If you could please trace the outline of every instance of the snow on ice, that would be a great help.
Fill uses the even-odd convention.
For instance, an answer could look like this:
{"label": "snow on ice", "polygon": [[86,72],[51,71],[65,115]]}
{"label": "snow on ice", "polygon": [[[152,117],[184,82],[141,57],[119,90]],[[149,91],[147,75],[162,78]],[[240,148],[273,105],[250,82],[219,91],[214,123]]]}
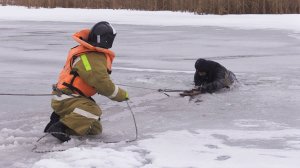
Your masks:
{"label": "snow on ice", "polygon": [[[50,97],[20,97],[0,96],[0,167],[25,168],[30,167],[39,168],[70,167],[83,168],[102,167],[131,168],[135,167],[150,168],[176,167],[181,168],[195,167],[208,168],[297,168],[300,164],[300,102],[300,15],[230,15],[222,16],[163,11],[156,12],[121,10],[63,9],[28,9],[24,7],[0,6],[0,56],[1,60],[0,65],[1,92],[18,93],[50,93],[51,84],[55,82],[68,50],[75,45],[70,36],[76,31],[91,26],[96,22],[106,20],[113,23],[118,32],[113,49],[117,54],[112,75],[113,82],[135,87],[122,86],[130,93],[130,103],[136,116],[139,133],[139,140],[132,143],[123,142],[134,136],[134,125],[126,104],[113,102],[100,96],[94,96],[103,111],[102,121],[104,128],[103,134],[83,140],[83,144],[77,147],[72,147],[73,139],[66,151],[43,154],[31,153],[34,142],[39,138],[51,112]],[[181,98],[175,93],[170,93],[170,98],[153,90],[158,89],[188,89],[192,87],[194,61],[201,57],[218,61],[237,75],[240,84],[230,90],[212,94],[202,95],[191,101],[187,98]],[[121,140],[122,142],[114,144],[101,143],[100,140],[109,141]],[[155,89],[145,90],[139,87]],[[68,143],[60,146],[66,147]]]}
{"label": "snow on ice", "polygon": [[215,26],[230,27],[248,29],[283,29],[294,30],[299,32],[300,28],[300,16],[296,14],[294,15],[226,15],[222,16],[214,15],[197,15],[192,13],[184,12],[159,11],[155,12],[129,10],[93,9],[65,9],[61,8],[49,9],[38,8],[38,9],[22,7],[5,6],[1,8],[1,14],[0,19],[5,20],[20,20],[43,21],[83,22],[97,22],[102,19],[108,20],[112,23],[120,24],[141,25],[151,25],[174,26]]}

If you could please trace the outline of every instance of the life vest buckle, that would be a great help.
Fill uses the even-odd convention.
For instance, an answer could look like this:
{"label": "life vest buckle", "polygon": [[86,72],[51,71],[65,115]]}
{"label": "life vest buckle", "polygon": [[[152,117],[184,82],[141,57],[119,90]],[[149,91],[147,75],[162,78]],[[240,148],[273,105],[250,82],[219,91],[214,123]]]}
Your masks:
{"label": "life vest buckle", "polygon": [[58,89],[56,84],[53,84],[52,86],[52,90],[55,91],[57,96],[62,97],[60,96],[65,93],[62,92],[62,90]]}

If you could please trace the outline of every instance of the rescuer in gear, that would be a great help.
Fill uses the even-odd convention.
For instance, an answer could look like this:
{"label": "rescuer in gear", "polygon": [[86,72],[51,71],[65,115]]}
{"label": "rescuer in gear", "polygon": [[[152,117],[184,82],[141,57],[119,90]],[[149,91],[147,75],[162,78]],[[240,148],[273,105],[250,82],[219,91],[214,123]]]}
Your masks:
{"label": "rescuer in gear", "polygon": [[100,117],[102,113],[101,109],[91,97],[97,93],[119,102],[128,100],[128,93],[114,84],[111,80],[109,75],[112,69],[112,63],[115,57],[114,51],[109,50],[112,46],[116,34],[115,30],[110,23],[102,21],[94,25],[91,30],[87,29],[79,31],[72,36],[75,41],[80,44],[70,50],[65,64],[59,76],[57,84],[53,85],[53,93],[54,95],[51,102],[51,105],[54,111],[50,117],[50,121],[45,128],[44,132],[48,132],[58,139],[63,142],[70,140],[69,135],[76,135],[81,136],[88,135],[95,135],[102,132],[102,127],[100,123]]}
{"label": "rescuer in gear", "polygon": [[215,92],[224,88],[230,88],[231,85],[237,80],[234,74],[219,63],[209,60],[202,59],[200,58],[195,62],[195,66],[196,72],[195,70],[194,78],[195,88],[191,90],[185,91],[179,95],[184,96],[193,96],[197,95],[201,93],[211,93]]}

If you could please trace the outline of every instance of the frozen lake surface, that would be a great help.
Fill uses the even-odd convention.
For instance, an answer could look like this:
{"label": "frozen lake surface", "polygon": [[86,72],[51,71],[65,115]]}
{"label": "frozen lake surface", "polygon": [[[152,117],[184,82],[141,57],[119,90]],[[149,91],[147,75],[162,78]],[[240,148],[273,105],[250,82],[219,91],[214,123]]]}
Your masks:
{"label": "frozen lake surface", "polygon": [[[299,166],[300,144],[300,34],[289,30],[280,30],[260,29],[246,30],[207,26],[151,26],[115,24],[118,33],[112,50],[117,54],[113,67],[112,79],[115,83],[134,87],[124,87],[130,94],[130,103],[136,116],[139,133],[139,141],[132,143],[105,144],[97,142],[95,138],[87,141],[84,145],[60,153],[38,154],[31,152],[34,142],[40,137],[51,112],[50,97],[30,97],[0,96],[0,167],[121,167],[187,167],[228,167],[233,168],[237,167],[250,168],[284,167],[295,168]],[[71,40],[71,35],[78,30],[91,27],[93,23],[24,21],[0,21],[0,59],[0,93],[50,93],[52,84],[56,82],[57,76],[63,65],[69,49],[77,44]],[[236,74],[240,84],[228,91],[202,95],[191,101],[187,98],[182,98],[172,92],[169,97],[155,91],[136,88],[141,87],[156,89],[191,89],[193,82],[194,61],[199,58],[205,58],[217,61]],[[126,104],[114,102],[100,96],[94,97],[103,110],[102,122],[104,127],[103,140],[125,140],[134,136],[134,125]]]}

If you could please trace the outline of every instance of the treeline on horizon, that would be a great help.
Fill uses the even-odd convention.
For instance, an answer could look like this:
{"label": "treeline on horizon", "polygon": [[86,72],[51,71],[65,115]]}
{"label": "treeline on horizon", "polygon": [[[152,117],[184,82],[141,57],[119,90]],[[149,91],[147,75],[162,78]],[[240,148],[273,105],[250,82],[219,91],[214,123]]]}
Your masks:
{"label": "treeline on horizon", "polygon": [[0,5],[7,5],[26,6],[30,8],[53,8],[57,7],[66,8],[80,8],[103,9],[128,9],[139,10],[158,11],[167,10],[172,11],[176,11],[193,12],[199,14],[221,14],[219,15],[228,14],[300,14],[300,0],[0,0]]}

